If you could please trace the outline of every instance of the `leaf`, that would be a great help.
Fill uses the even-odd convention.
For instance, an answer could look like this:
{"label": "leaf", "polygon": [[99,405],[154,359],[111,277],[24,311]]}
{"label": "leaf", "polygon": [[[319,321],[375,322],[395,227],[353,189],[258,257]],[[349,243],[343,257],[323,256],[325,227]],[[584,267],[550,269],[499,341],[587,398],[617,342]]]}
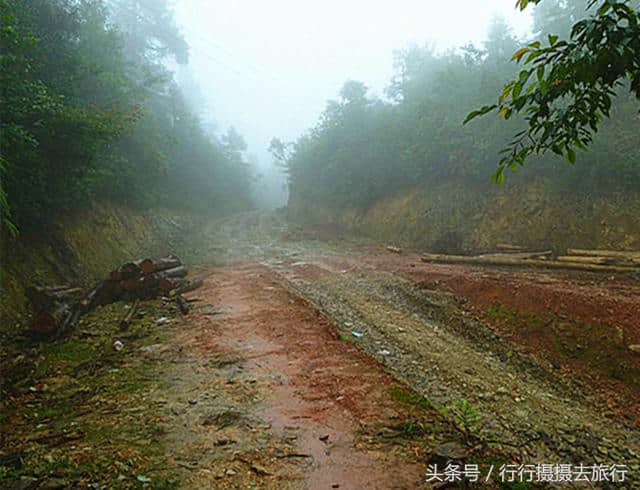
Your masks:
{"label": "leaf", "polygon": [[575,164],[576,160],[576,155],[575,150],[569,147],[567,147],[567,151],[566,158],[569,164],[570,163],[571,165]]}
{"label": "leaf", "polygon": [[520,94],[523,87],[523,83],[519,82],[515,84],[512,91],[512,101],[513,99],[514,103]]}
{"label": "leaf", "polygon": [[466,124],[474,118],[487,113],[497,107],[496,105],[493,105],[489,106],[485,106],[478,110],[472,112],[468,114],[463,122],[463,125]]}
{"label": "leaf", "polygon": [[502,104],[503,102],[509,94],[514,86],[515,82],[512,81],[506,85],[505,86],[499,98],[498,104]]}
{"label": "leaf", "polygon": [[558,36],[556,35],[550,35],[552,34],[548,35],[548,39],[550,46],[554,46],[558,39]]}
{"label": "leaf", "polygon": [[600,8],[597,13],[597,15],[601,17],[605,15],[612,7],[612,4],[608,1],[606,1]]}
{"label": "leaf", "polygon": [[517,60],[519,62],[524,55],[525,54],[531,50],[527,47],[525,47],[517,50],[513,55],[511,59],[511,61]]}

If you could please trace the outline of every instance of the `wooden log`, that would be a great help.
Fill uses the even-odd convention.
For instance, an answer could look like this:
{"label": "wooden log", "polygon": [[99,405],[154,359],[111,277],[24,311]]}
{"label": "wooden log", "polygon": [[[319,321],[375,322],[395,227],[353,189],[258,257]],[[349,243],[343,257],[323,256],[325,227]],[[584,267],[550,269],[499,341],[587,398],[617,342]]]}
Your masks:
{"label": "wooden log", "polygon": [[182,266],[172,268],[168,269],[157,272],[153,275],[160,277],[165,278],[179,277],[183,277],[187,276],[187,271],[186,267]]}
{"label": "wooden log", "polygon": [[387,246],[386,249],[391,252],[398,254],[400,254],[402,251],[402,249],[398,247],[392,246]]}
{"label": "wooden log", "polygon": [[169,292],[172,290],[180,288],[186,286],[191,282],[185,278],[160,278],[160,288],[165,292]]}
{"label": "wooden log", "polygon": [[584,264],[551,260],[526,259],[511,257],[507,254],[499,256],[467,256],[434,254],[423,254],[420,261],[427,262],[462,264],[512,266],[566,269],[597,272],[632,272],[638,269],[634,267],[630,267],[609,265]]}
{"label": "wooden log", "polygon": [[518,251],[524,251],[527,249],[526,248],[522,246],[503,243],[499,243],[497,244],[496,245],[496,249],[500,250],[517,252]]}
{"label": "wooden log", "polygon": [[131,320],[137,309],[140,301],[137,297],[130,307],[126,315],[120,320],[119,326],[120,330],[125,330],[129,327]]}
{"label": "wooden log", "polygon": [[140,262],[140,266],[143,274],[150,274],[161,271],[178,267],[182,265],[181,260],[177,257],[173,255],[165,258],[153,259],[149,258],[145,259]]}
{"label": "wooden log", "polygon": [[59,328],[71,314],[71,309],[70,305],[66,303],[57,302],[48,309],[40,312],[34,316],[31,325],[32,330],[42,334],[51,334],[57,331]]}
{"label": "wooden log", "polygon": [[143,261],[143,259],[139,260],[125,263],[110,273],[110,279],[117,281],[125,280],[139,277],[142,273],[141,265],[140,265]]}
{"label": "wooden log", "polygon": [[503,258],[501,257],[510,258],[522,259],[535,258],[541,258],[553,256],[553,252],[549,250],[546,251],[542,251],[534,252],[536,251],[524,252],[496,253],[482,254],[476,257],[497,258]]}
{"label": "wooden log", "polygon": [[584,263],[588,264],[611,265],[629,265],[633,266],[634,262],[630,259],[625,258],[621,257],[607,257],[589,256],[570,255],[566,256],[560,256],[556,257],[556,260],[564,262]]}
{"label": "wooden log", "polygon": [[98,306],[108,304],[120,298],[114,294],[118,291],[120,286],[114,281],[106,280],[101,282],[88,293],[81,301],[82,305],[87,312]]}
{"label": "wooden log", "polygon": [[175,299],[181,313],[184,315],[188,314],[189,310],[189,304],[185,298],[179,294],[175,296]]}
{"label": "wooden log", "polygon": [[205,282],[201,279],[194,279],[196,280],[189,281],[184,285],[180,287],[173,289],[169,292],[169,296],[172,297],[192,291],[201,287]]}
{"label": "wooden log", "polygon": [[51,287],[31,286],[26,289],[25,294],[29,300],[35,312],[39,312],[50,308],[56,302],[67,302],[74,297],[78,297],[82,290],[81,288],[76,288],[66,287],[62,288],[58,287]]}
{"label": "wooden log", "polygon": [[60,285],[45,286],[41,287],[41,288],[45,290],[54,292],[69,289],[73,288],[72,287],[72,286],[68,284],[62,284]]}
{"label": "wooden log", "polygon": [[590,256],[597,257],[613,257],[633,259],[640,259],[640,251],[623,251],[601,250],[579,249],[573,249],[571,248],[566,251],[568,255]]}
{"label": "wooden log", "polygon": [[64,321],[58,328],[56,334],[56,338],[61,338],[69,331],[73,328],[80,318],[81,316],[85,315],[89,311],[80,301],[74,304],[71,312]]}
{"label": "wooden log", "polygon": [[137,278],[133,278],[119,281],[119,286],[123,291],[128,292],[136,291],[143,288],[144,284],[144,279],[139,277]]}

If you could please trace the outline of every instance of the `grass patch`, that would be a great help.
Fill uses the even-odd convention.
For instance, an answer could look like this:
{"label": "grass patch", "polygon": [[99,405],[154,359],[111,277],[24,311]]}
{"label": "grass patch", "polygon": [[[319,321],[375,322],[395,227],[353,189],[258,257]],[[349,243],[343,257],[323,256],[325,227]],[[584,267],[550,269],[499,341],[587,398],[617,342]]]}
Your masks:
{"label": "grass patch", "polygon": [[397,402],[406,406],[428,410],[434,406],[423,396],[413,391],[408,390],[399,386],[394,386],[388,389],[392,399]]}
{"label": "grass patch", "polygon": [[[163,389],[158,362],[144,357],[138,350],[142,346],[163,341],[169,334],[166,325],[157,326],[155,320],[160,316],[173,316],[173,306],[166,307],[158,300],[145,304],[127,332],[119,332],[118,323],[125,311],[121,302],[97,309],[81,321],[70,338],[61,341],[47,340],[36,341],[15,337],[1,346],[9,351],[0,373],[3,383],[0,399],[12,401],[0,409],[0,417],[3,446],[0,452],[0,488],[50,486],[54,487],[137,488],[149,483],[153,488],[174,488],[177,482],[167,464],[161,442],[164,431],[161,418],[151,396],[152,392]],[[116,338],[124,343],[124,349],[118,352],[112,347]]]}

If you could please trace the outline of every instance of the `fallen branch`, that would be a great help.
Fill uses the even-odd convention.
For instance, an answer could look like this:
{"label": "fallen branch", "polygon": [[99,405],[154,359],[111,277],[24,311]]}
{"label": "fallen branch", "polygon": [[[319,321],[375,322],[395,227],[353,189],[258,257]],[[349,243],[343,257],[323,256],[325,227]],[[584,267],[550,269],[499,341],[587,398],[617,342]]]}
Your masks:
{"label": "fallen branch", "polygon": [[126,330],[129,326],[134,314],[136,313],[140,301],[137,297],[129,309],[127,313],[122,319],[119,324],[120,330]]}
{"label": "fallen branch", "polygon": [[181,313],[184,315],[188,314],[189,310],[189,304],[186,299],[182,296],[178,294],[175,299]]}
{"label": "fallen branch", "polygon": [[205,282],[201,279],[196,279],[191,281],[184,285],[175,289],[173,289],[169,292],[169,296],[172,297],[186,293],[192,291],[201,287]]}

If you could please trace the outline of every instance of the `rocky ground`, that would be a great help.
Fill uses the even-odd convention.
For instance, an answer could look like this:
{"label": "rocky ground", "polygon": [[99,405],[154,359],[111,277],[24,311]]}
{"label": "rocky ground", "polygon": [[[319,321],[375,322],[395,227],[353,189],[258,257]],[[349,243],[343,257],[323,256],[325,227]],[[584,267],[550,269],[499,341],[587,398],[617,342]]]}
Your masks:
{"label": "rocky ground", "polygon": [[[126,306],[118,302],[85,318],[72,338],[58,344],[11,338],[3,358],[3,447],[0,451],[0,483],[9,488],[122,487],[176,488],[437,488],[442,486],[512,488],[567,484],[510,482],[499,470],[520,467],[521,475],[537,464],[618,466],[626,472],[625,482],[582,482],[580,487],[640,488],[639,356],[626,347],[640,341],[640,288],[634,277],[424,264],[414,252],[393,253],[368,241],[346,237],[330,229],[305,229],[288,223],[278,214],[251,213],[214,222],[190,241],[186,256],[205,280],[205,287],[190,294],[193,307],[188,316],[180,316],[171,303],[148,302],[129,332],[118,332],[116,319]],[[448,463],[452,482],[428,481],[436,464],[442,473]],[[121,352],[111,348],[115,339],[124,342]],[[474,465],[478,465],[479,482],[471,482]],[[457,480],[452,472],[455,468],[468,471]]]}

